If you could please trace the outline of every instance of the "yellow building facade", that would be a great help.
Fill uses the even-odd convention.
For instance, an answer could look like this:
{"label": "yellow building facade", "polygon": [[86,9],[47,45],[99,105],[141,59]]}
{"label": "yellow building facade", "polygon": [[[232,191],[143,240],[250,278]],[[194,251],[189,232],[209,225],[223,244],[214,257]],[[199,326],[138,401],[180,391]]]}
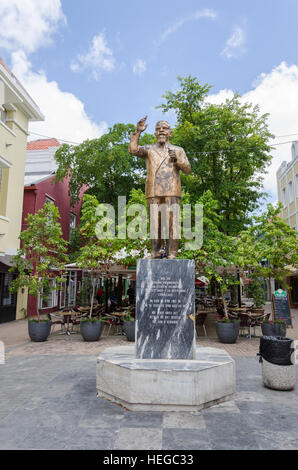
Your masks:
{"label": "yellow building facade", "polygon": [[8,289],[13,275],[7,271],[11,264],[11,258],[17,251],[19,247],[19,237],[21,229],[23,203],[26,150],[29,121],[39,121],[45,119],[38,107],[17,79],[7,67],[0,58],[0,323],[22,317],[27,301],[27,292],[19,292],[17,296],[12,295]]}
{"label": "yellow building facade", "polygon": [[[277,178],[278,200],[283,204],[283,208],[281,212],[281,216],[294,230],[298,231],[298,141],[293,141],[291,148],[291,161],[289,162],[283,161],[276,174]],[[298,307],[298,273],[293,271],[293,275],[288,280],[289,285],[291,286],[290,295],[291,305],[294,307]]]}

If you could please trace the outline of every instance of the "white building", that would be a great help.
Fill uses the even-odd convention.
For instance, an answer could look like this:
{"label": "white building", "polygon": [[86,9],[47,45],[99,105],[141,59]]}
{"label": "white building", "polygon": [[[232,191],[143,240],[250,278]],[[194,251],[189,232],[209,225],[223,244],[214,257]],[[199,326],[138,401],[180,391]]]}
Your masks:
{"label": "white building", "polygon": [[283,204],[284,208],[281,213],[282,218],[294,229],[298,231],[298,141],[294,141],[291,148],[292,154],[292,158],[290,162],[283,161],[277,172],[278,200]]}

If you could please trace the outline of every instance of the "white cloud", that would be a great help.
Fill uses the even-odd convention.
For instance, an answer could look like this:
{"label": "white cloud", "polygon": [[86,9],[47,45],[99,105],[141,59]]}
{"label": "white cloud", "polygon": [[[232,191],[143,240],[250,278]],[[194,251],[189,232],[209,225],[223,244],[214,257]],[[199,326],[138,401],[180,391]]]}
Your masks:
{"label": "white cloud", "polygon": [[224,89],[222,90],[221,90],[217,93],[208,95],[207,101],[212,104],[219,104],[223,103],[228,99],[229,99],[233,98],[234,94],[232,90]]}
{"label": "white cloud", "polygon": [[[84,108],[84,104],[73,94],[68,92],[62,91],[56,81],[48,81],[47,77],[44,71],[32,72],[31,65],[23,51],[17,51],[12,54],[12,70],[30,95],[38,105],[45,116],[45,122],[30,123],[29,131],[51,137],[54,137],[70,141],[75,143],[79,143],[88,138],[90,139],[99,137],[108,130],[107,122],[96,123],[88,116]],[[33,134],[29,138],[33,140],[39,137]]]}
{"label": "white cloud", "polygon": [[104,32],[102,32],[93,37],[91,46],[86,54],[78,54],[75,60],[71,61],[71,70],[75,72],[80,72],[86,69],[90,69],[94,78],[98,80],[102,71],[110,71],[114,69],[115,65],[115,60],[113,55],[113,51],[108,47]]}
{"label": "white cloud", "polygon": [[198,10],[192,14],[184,17],[182,18],[178,21],[174,23],[166,29],[164,30],[156,44],[159,45],[165,41],[168,37],[170,35],[174,33],[179,29],[187,22],[188,22],[205,18],[215,19],[217,17],[217,13],[214,11],[209,9],[206,9],[202,10]]}
{"label": "white cloud", "polygon": [[141,76],[146,70],[146,61],[141,59],[138,59],[133,66],[133,74]]}
{"label": "white cloud", "polygon": [[231,35],[228,39],[226,43],[225,48],[222,50],[221,55],[225,56],[226,58],[230,59],[234,57],[237,57],[243,53],[244,53],[245,34],[243,29],[239,26],[236,26]]}
{"label": "white cloud", "polygon": [[[45,71],[33,71],[27,56],[39,49],[50,44],[53,35],[61,24],[66,24],[66,19],[63,13],[60,0],[0,0],[0,47],[11,54],[12,70],[30,95],[38,105],[45,116],[45,122],[30,123],[29,131],[47,136],[54,137],[78,143],[88,138],[100,137],[109,128],[104,121],[98,124],[89,117],[84,109],[84,105],[74,94],[62,91],[56,81],[48,81]],[[102,43],[94,41],[94,47],[99,51]],[[31,134],[30,139],[38,139],[37,135]],[[105,63],[105,67],[110,66]]]}
{"label": "white cloud", "polygon": [[60,24],[66,23],[66,19],[63,13],[60,0],[0,0],[0,47],[6,50],[11,51],[21,49],[28,53],[32,53],[40,47],[47,45],[51,42],[51,34],[57,29]]}
{"label": "white cloud", "polygon": [[[261,114],[269,113],[268,122],[270,132],[277,137],[270,143],[284,142],[294,140],[298,140],[298,135],[290,135],[298,132],[298,114],[297,110],[298,96],[298,65],[287,65],[284,61],[267,73],[262,73],[258,79],[252,85],[252,89],[244,94],[241,98],[242,102],[249,102],[259,105]],[[264,184],[265,190],[271,193],[273,198],[277,198],[277,193],[276,172],[283,160],[291,161],[291,143],[283,145],[279,145],[272,152],[273,158],[268,173],[265,177]],[[231,98],[234,93],[230,90],[221,90],[219,93],[210,95],[210,101],[214,103],[224,102],[226,98]]]}

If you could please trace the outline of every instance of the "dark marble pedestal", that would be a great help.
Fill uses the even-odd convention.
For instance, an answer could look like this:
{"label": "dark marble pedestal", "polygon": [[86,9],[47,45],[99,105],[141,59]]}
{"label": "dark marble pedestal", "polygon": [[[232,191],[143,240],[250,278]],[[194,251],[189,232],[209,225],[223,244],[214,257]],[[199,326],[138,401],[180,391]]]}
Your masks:
{"label": "dark marble pedestal", "polygon": [[181,259],[169,260],[165,259],[157,260],[142,259],[137,262],[136,308],[136,359],[195,359],[195,328],[194,315],[195,309],[194,298],[195,273],[193,260],[185,260]]}

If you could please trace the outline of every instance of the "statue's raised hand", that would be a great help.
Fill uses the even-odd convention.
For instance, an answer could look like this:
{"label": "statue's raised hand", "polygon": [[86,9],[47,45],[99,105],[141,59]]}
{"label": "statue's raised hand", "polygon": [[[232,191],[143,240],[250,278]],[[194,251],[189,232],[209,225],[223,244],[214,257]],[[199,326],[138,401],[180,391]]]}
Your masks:
{"label": "statue's raised hand", "polygon": [[145,117],[140,120],[139,121],[137,124],[137,132],[143,133],[141,132],[145,131],[148,126],[148,124],[145,124],[147,117],[146,115]]}

